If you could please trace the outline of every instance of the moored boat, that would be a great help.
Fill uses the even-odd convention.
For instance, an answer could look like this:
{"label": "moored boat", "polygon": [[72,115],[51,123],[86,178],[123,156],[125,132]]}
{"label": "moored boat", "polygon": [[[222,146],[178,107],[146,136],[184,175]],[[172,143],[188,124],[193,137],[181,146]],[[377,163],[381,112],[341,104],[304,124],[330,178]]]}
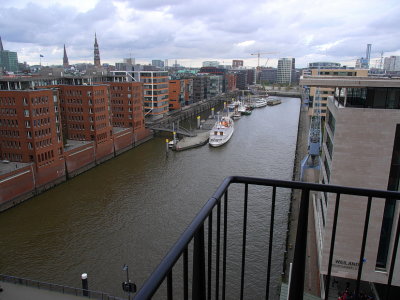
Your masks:
{"label": "moored boat", "polygon": [[213,147],[217,147],[222,145],[229,141],[234,131],[234,123],[232,119],[228,117],[223,117],[217,121],[214,126],[210,132],[209,141],[209,145]]}

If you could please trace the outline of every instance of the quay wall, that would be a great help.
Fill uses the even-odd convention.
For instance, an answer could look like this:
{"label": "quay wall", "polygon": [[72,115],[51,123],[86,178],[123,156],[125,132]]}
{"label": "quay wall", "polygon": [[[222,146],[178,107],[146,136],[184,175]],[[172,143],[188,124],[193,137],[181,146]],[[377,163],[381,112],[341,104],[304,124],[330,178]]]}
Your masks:
{"label": "quay wall", "polygon": [[0,207],[5,206],[8,201],[8,206],[12,206],[32,196],[35,188],[33,164],[23,167],[19,168],[10,172],[0,175]]}
{"label": "quay wall", "polygon": [[[96,147],[93,142],[87,143],[72,149],[65,150],[63,158],[49,165],[37,168],[34,163],[22,166],[18,166],[14,169],[0,173],[0,212],[15,206],[47,190],[108,160],[153,138],[153,133],[147,129],[143,129],[136,135],[136,139],[129,135],[123,136],[116,143],[112,140],[103,143]],[[5,163],[0,162],[0,171]],[[118,152],[113,150],[116,145]]]}
{"label": "quay wall", "polygon": [[95,147],[93,141],[92,143],[83,145],[81,146],[64,152],[66,169],[67,171],[67,178],[71,178],[95,166]]}

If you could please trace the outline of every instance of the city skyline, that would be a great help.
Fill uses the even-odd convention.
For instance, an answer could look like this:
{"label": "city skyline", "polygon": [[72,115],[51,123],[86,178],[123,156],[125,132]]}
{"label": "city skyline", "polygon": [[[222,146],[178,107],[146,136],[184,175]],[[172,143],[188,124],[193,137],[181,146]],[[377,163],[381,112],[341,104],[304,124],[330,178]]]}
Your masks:
{"label": "city skyline", "polygon": [[372,43],[371,66],[375,67],[382,51],[385,57],[392,55],[400,55],[400,33],[396,26],[396,18],[400,12],[400,4],[392,0],[379,3],[371,1],[355,1],[351,3],[340,1],[333,3],[312,0],[304,1],[269,1],[231,2],[221,1],[217,3],[206,1],[201,2],[172,0],[143,2],[93,0],[82,3],[75,0],[64,3],[59,0],[44,3],[38,0],[26,0],[10,1],[6,0],[0,13],[0,23],[3,30],[0,34],[5,49],[17,52],[20,63],[24,61],[32,65],[39,64],[39,56],[43,54],[42,65],[62,65],[63,59],[64,43],[71,64],[93,62],[93,40],[96,31],[101,57],[101,62],[113,64],[127,57],[135,58],[137,63],[148,64],[153,59],[168,59],[170,67],[177,60],[179,64],[189,67],[199,67],[204,60],[218,60],[221,64],[230,65],[233,59],[244,59],[244,66],[257,67],[257,57],[250,55],[259,51],[276,53],[261,56],[260,65],[276,67],[278,59],[282,57],[295,57],[297,67],[306,67],[308,62],[319,61],[334,61],[353,67],[356,59],[364,56],[367,43]]}

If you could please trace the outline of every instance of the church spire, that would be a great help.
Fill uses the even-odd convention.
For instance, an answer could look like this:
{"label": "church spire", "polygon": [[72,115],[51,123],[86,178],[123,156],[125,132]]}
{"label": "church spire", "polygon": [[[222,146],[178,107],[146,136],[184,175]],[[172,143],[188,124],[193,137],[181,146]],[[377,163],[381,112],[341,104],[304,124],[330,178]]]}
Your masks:
{"label": "church spire", "polygon": [[1,35],[0,37],[0,51],[4,51],[3,44],[2,45]]}
{"label": "church spire", "polygon": [[96,67],[100,67],[101,66],[100,59],[99,46],[98,46],[96,33],[95,34],[94,52],[94,64]]}
{"label": "church spire", "polygon": [[64,51],[63,62],[63,66],[64,68],[68,68],[69,67],[69,63],[66,51],[65,44],[64,45]]}

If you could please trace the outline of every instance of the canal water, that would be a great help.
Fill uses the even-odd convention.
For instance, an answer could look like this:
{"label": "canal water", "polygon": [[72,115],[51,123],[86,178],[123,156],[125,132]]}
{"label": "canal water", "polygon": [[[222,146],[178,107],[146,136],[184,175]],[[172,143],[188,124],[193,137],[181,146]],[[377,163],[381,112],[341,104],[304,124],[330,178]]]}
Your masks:
{"label": "canal water", "polygon": [[[207,145],[191,150],[165,153],[165,136],[160,136],[52,189],[18,206],[0,214],[0,273],[71,286],[80,287],[80,275],[88,272],[89,288],[106,292],[116,296],[126,296],[121,288],[121,282],[127,277],[121,266],[129,264],[129,277],[140,287],[199,210],[226,176],[239,175],[291,180],[295,153],[300,104],[300,100],[295,98],[281,98],[282,104],[272,107],[261,108],[235,122],[235,132],[230,141],[222,147],[212,148]],[[245,299],[262,299],[265,292],[265,281],[270,209],[270,188],[250,187],[245,288]],[[228,298],[238,298],[237,290],[240,286],[240,261],[243,214],[243,186],[238,186],[230,194],[228,209],[228,250],[227,278]],[[276,294],[281,274],[290,191],[278,191],[272,272],[274,281],[272,294]],[[176,273],[182,272],[180,266]]]}

